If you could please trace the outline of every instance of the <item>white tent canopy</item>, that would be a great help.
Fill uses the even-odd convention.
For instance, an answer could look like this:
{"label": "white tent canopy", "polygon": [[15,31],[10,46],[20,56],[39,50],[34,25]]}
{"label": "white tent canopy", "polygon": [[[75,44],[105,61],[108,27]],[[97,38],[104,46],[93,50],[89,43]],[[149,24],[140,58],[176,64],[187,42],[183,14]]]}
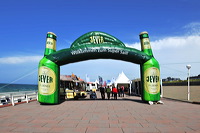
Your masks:
{"label": "white tent canopy", "polygon": [[115,86],[117,87],[118,84],[130,84],[130,81],[124,73],[122,70],[122,74],[121,72],[115,81]]}
{"label": "white tent canopy", "polygon": [[96,78],[95,83],[99,84],[99,82]]}

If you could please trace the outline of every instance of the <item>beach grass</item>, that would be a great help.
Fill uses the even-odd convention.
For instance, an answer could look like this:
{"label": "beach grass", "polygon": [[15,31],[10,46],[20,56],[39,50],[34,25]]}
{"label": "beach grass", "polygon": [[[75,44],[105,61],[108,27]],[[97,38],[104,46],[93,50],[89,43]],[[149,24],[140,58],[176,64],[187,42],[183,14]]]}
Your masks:
{"label": "beach grass", "polygon": [[[174,99],[185,101],[187,101],[188,93],[188,86],[163,86],[163,97]],[[200,102],[200,86],[190,86],[190,101],[193,102]]]}

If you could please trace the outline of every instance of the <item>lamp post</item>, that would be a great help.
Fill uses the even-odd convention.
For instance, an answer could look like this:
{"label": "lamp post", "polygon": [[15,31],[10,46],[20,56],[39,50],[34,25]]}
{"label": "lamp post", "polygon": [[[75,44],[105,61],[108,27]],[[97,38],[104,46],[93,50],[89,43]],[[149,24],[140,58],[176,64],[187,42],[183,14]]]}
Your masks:
{"label": "lamp post", "polygon": [[187,89],[188,93],[188,102],[190,99],[190,80],[189,79],[190,75],[190,71],[191,65],[187,64],[189,65],[186,65],[186,67],[188,70],[188,91]]}
{"label": "lamp post", "polygon": [[130,89],[129,87],[130,92],[130,96],[131,96],[131,92],[132,84],[132,80],[130,80]]}

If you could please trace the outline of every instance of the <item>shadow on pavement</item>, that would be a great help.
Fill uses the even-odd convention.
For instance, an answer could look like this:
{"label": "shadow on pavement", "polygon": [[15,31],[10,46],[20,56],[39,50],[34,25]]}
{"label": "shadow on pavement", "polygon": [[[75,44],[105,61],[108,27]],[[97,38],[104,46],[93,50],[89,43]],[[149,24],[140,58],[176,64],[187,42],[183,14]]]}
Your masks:
{"label": "shadow on pavement", "polygon": [[[79,98],[78,100],[72,99],[67,99],[64,101],[130,101],[140,103],[146,104],[148,102],[143,101],[140,99],[132,99],[124,97],[118,97],[118,99],[117,100],[113,99],[113,97],[110,98],[112,99],[105,99],[99,98],[95,99],[85,98]],[[137,96],[132,96],[135,97],[139,97]]]}
{"label": "shadow on pavement", "polygon": [[162,98],[173,101],[181,102],[188,103],[193,103],[190,101],[188,101],[176,99],[164,97]]}

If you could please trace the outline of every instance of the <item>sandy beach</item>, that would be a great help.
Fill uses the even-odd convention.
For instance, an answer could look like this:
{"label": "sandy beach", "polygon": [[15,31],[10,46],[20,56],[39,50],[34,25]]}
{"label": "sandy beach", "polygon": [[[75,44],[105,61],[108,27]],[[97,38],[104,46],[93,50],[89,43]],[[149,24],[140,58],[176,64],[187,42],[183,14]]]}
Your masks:
{"label": "sandy beach", "polygon": [[[187,101],[187,99],[188,93],[187,95],[188,86],[163,86],[163,97],[174,99],[180,100]],[[193,102],[200,102],[200,86],[190,86],[190,101]]]}

